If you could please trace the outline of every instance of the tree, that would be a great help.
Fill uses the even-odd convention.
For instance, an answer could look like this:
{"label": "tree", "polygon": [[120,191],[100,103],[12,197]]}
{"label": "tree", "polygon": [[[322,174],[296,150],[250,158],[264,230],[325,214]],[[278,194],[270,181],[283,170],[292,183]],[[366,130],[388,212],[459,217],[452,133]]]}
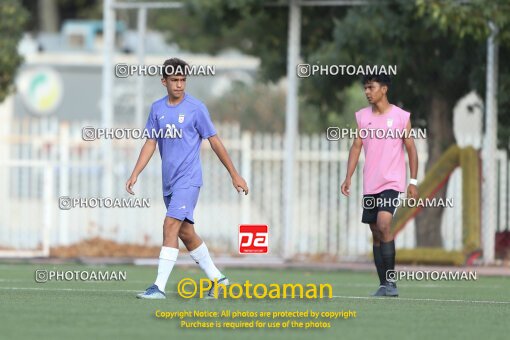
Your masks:
{"label": "tree", "polygon": [[23,28],[28,19],[28,14],[17,0],[5,0],[0,3],[0,32],[2,32],[0,36],[0,102],[2,102],[12,90],[12,85],[16,71],[22,62],[22,57],[18,54],[17,49],[18,43],[21,38],[23,32]]}
{"label": "tree", "polygon": [[[467,2],[452,2],[433,0],[417,0],[418,14],[422,17],[432,17],[441,31],[451,31],[460,38],[471,37],[483,45],[490,33],[488,22],[490,21],[498,27],[499,32],[497,38],[499,42],[498,89],[498,147],[510,150],[510,65],[505,61],[510,59],[510,0],[496,0],[492,1],[474,0]],[[486,64],[476,70],[474,77],[478,80],[474,82],[477,92],[481,94],[485,94],[485,81],[481,81],[485,78]]]}
{"label": "tree", "polygon": [[[33,14],[33,19],[26,23],[25,28],[30,31],[43,32],[58,32],[63,22],[69,19],[89,19],[102,20],[102,9],[103,1],[99,0],[21,0],[23,7]],[[124,10],[117,10],[117,20],[124,20],[129,19],[128,11]]]}
{"label": "tree", "polygon": [[[284,3],[255,0],[238,0],[234,1],[218,0],[190,0],[182,10],[165,10],[149,12],[149,24],[153,28],[167,32],[169,41],[177,43],[182,49],[193,52],[217,54],[228,49],[235,48],[247,54],[259,57],[263,60],[260,73],[261,80],[277,82],[286,72],[288,6]],[[302,40],[302,56],[307,56],[317,49],[323,41],[332,39],[331,23],[337,18],[343,16],[346,10],[342,7],[329,8],[325,7],[307,7],[302,16],[303,33]]]}

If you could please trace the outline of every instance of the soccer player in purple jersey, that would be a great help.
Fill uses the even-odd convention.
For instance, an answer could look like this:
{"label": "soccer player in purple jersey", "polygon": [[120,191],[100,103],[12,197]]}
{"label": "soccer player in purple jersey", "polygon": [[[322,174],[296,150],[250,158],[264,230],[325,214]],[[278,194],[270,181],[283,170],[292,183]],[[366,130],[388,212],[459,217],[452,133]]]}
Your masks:
{"label": "soccer player in purple jersey", "polygon": [[[232,184],[237,191],[248,195],[248,187],[246,182],[239,174],[233,164],[215,129],[206,106],[198,100],[185,92],[187,62],[174,57],[164,62],[165,70],[161,82],[169,94],[153,103],[145,128],[149,136],[141,150],[139,157],[132,173],[126,184],[126,190],[133,195],[132,189],[138,177],[149,161],[158,145],[162,161],[163,195],[167,211],[163,226],[163,243],[160,254],[156,281],[144,292],[137,295],[138,298],[151,299],[165,299],[165,287],[178,255],[178,237],[184,243],[194,261],[200,266],[211,281],[217,280],[218,284],[229,284],[228,280],[213,263],[206,245],[195,231],[193,214],[202,184],[202,173],[199,155],[202,139],[208,139],[212,149],[226,168],[232,179]],[[207,296],[214,298],[214,285]],[[167,74],[168,70],[173,70],[172,74]]]}

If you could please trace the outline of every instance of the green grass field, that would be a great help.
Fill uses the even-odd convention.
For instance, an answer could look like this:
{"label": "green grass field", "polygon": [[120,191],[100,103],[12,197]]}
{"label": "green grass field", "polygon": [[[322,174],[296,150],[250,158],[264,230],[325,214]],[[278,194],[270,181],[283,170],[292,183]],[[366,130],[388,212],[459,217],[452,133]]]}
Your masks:
{"label": "green grass field", "polygon": [[[393,339],[508,339],[510,328],[510,277],[478,277],[477,282],[399,282],[401,298],[371,298],[367,296],[378,287],[375,274],[344,271],[327,272],[322,271],[246,269],[230,269],[226,271],[231,281],[242,283],[246,280],[256,283],[330,283],[333,287],[333,298],[320,300],[293,299],[279,300],[217,300],[183,299],[176,294],[177,281],[185,277],[202,278],[199,269],[175,269],[167,286],[168,299],[152,301],[135,299],[135,294],[148,286],[154,278],[156,267],[118,266],[87,266],[76,264],[60,265],[0,264],[0,339],[224,339],[317,339],[379,339],[383,336]],[[157,309],[164,311],[206,310],[215,311],[227,310],[236,311],[330,311],[353,310],[357,312],[357,318],[330,320],[330,329],[182,329],[176,319],[157,319],[154,314]],[[36,269],[61,270],[127,270],[127,280],[119,282],[84,282],[80,281],[36,283],[34,274]]]}

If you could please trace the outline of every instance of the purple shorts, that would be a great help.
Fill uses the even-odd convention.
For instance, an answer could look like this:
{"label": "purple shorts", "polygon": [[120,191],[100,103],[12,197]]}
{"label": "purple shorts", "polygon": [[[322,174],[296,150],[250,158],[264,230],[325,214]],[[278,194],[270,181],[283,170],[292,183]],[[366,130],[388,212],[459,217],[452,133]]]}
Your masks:
{"label": "purple shorts", "polygon": [[194,225],[194,220],[193,216],[194,210],[198,200],[199,195],[200,187],[190,186],[189,188],[183,189],[177,189],[168,196],[164,196],[164,200],[167,211],[166,216],[182,221],[186,221]]}

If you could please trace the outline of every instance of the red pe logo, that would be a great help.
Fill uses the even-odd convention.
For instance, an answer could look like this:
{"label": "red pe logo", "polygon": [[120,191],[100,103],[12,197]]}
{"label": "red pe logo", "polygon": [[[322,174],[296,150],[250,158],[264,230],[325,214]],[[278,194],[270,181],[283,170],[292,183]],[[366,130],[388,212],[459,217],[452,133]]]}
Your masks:
{"label": "red pe logo", "polygon": [[268,225],[239,225],[239,253],[242,254],[251,253],[255,253],[260,254],[268,252]]}

